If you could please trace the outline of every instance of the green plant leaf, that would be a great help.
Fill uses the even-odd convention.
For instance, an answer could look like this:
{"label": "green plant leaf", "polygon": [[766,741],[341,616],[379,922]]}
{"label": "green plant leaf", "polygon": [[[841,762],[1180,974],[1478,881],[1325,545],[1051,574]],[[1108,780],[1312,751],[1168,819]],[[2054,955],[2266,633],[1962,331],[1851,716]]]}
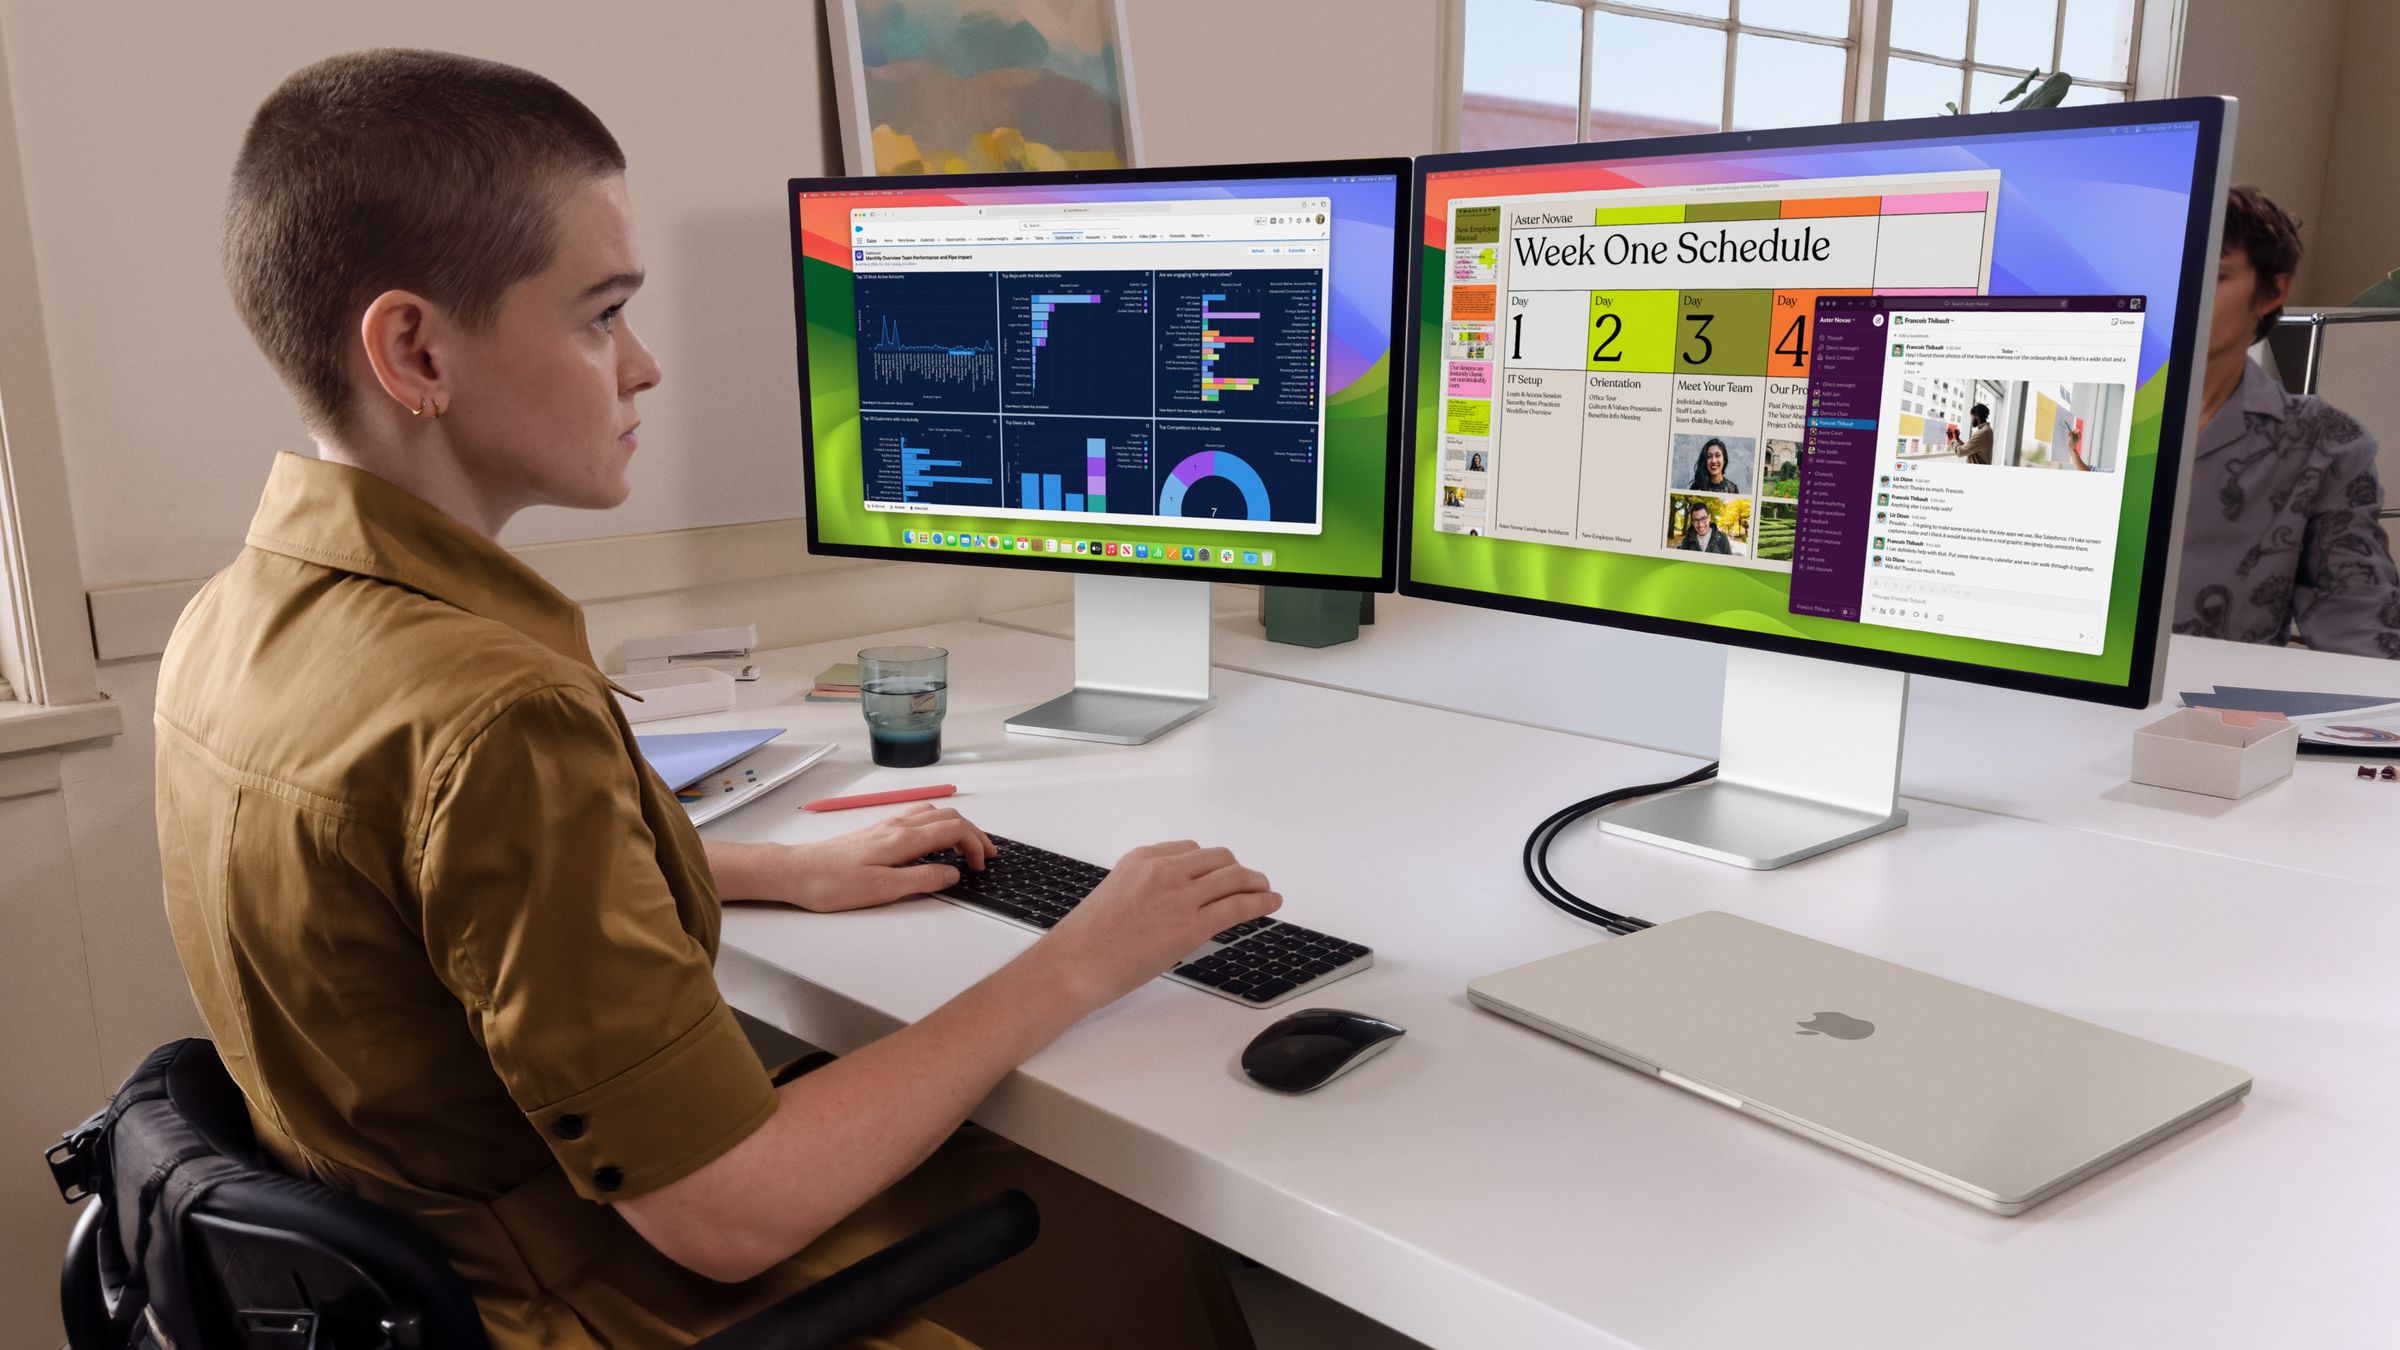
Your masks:
{"label": "green plant leaf", "polygon": [[1955,102],[1945,101],[1944,106],[1949,113],[1954,115],[1959,114],[1960,110],[1958,106]]}
{"label": "green plant leaf", "polygon": [[2012,88],[2000,98],[1999,103],[2004,105],[2024,95],[2033,81],[2042,72],[2037,68],[2031,71]]}
{"label": "green plant leaf", "polygon": [[2064,71],[2054,73],[2017,105],[2021,108],[2042,108],[2058,106],[2070,90],[2072,84],[2071,77]]}

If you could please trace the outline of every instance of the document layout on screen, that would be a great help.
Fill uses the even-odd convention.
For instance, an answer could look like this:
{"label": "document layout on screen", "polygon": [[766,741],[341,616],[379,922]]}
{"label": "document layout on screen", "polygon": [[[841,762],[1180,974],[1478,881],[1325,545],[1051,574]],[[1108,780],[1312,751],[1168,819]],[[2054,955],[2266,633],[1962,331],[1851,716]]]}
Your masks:
{"label": "document layout on screen", "polygon": [[1821,295],[1978,294],[1988,289],[2000,176],[1993,170],[1459,198],[1450,205],[1443,299],[1437,528],[1449,532],[1782,571],[1791,567],[1799,510],[1800,466],[1816,302]]}
{"label": "document layout on screen", "polygon": [[1793,613],[2091,653],[2103,651],[2123,510],[2125,468],[2145,313],[2139,296],[1829,298],[1820,300],[1790,605]]}

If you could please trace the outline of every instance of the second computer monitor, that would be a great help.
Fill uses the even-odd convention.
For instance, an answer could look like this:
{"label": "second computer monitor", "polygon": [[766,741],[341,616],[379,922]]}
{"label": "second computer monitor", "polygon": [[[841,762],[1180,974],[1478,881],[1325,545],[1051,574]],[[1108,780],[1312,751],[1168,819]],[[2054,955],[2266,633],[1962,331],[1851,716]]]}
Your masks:
{"label": "second computer monitor", "polygon": [[1424,158],[1419,161],[1419,395],[1403,589],[1417,594],[1719,641],[1730,645],[2139,706],[2155,696],[2180,458],[2190,434],[2232,109],[2224,100],[2195,100]]}
{"label": "second computer monitor", "polygon": [[1402,588],[1411,594],[1709,640],[1728,646],[1716,781],[1615,808],[1601,829],[1745,867],[1774,868],[1905,824],[1898,788],[1908,673],[1933,674],[2140,707],[2160,685],[2181,465],[2197,406],[2232,110],[2224,100],[2192,100],[1420,159],[1419,396]]}

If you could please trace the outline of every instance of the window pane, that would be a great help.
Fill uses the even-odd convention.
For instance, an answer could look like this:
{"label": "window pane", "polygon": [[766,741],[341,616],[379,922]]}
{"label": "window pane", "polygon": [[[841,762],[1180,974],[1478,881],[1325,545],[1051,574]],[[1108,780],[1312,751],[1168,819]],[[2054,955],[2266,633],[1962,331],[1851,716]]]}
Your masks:
{"label": "window pane", "polygon": [[1978,71],[1972,76],[1967,110],[1973,112],[1988,112],[2005,110],[2000,98],[2015,87],[2023,77],[2015,75]]}
{"label": "window pane", "polygon": [[1581,15],[1577,10],[1545,0],[1466,0],[1460,149],[1475,150],[1573,142],[1575,133],[1581,54]]}
{"label": "window pane", "polygon": [[1946,112],[1945,103],[1958,101],[1961,96],[1961,74],[1959,69],[1901,58],[1887,60],[1884,111],[1885,118],[1894,119],[1939,115]]}
{"label": "window pane", "polygon": [[2077,78],[2105,81],[2123,81],[2133,38],[2134,0],[2068,0],[2059,66]]}
{"label": "window pane", "polygon": [[1726,18],[1729,12],[1726,0],[1633,0],[1633,2],[1651,8],[1712,18]]}
{"label": "window pane", "polygon": [[[1738,38],[1734,118],[1736,128],[1757,128],[1838,123],[1843,121],[1847,49],[1747,34]],[[1751,6],[1745,3],[1744,14],[1749,15]]]}
{"label": "window pane", "polygon": [[1964,56],[1966,28],[1967,0],[1892,0],[1890,42],[1892,47],[1954,58]]}
{"label": "window pane", "polygon": [[2006,3],[1990,3],[1978,5],[1974,57],[1980,64],[2049,70],[2052,61],[2057,13],[2055,0],[2010,0]]}
{"label": "window pane", "polygon": [[1836,37],[1848,37],[1850,32],[1851,6],[1848,0],[1744,0],[1740,17],[1742,24]]}
{"label": "window pane", "polygon": [[1721,130],[1725,33],[1678,23],[1594,12],[1590,136],[1594,141]]}
{"label": "window pane", "polygon": [[2079,84],[2071,86],[2067,95],[2062,101],[2062,106],[2116,103],[2124,101],[2125,96],[2121,91]]}

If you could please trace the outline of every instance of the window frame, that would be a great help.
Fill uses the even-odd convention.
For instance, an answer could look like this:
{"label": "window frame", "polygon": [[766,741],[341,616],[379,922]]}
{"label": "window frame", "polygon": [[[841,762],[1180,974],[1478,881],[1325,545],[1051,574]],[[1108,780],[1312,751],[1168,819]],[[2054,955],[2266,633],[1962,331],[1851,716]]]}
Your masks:
{"label": "window frame", "polygon": [[[1976,72],[2021,78],[2026,70],[1974,62],[1973,45],[1980,5],[2007,0],[1968,0],[1968,27],[1959,59],[1890,47],[1891,0],[1851,0],[1848,34],[1839,38],[1741,22],[1742,0],[1727,0],[1728,14],[1722,19],[1674,12],[1627,0],[1535,0],[1577,10],[1581,20],[1576,137],[1578,144],[1590,139],[1593,14],[1604,13],[1669,22],[1727,33],[1719,131],[1731,126],[1740,35],[1749,34],[1840,48],[1846,52],[1844,102],[1846,122],[1883,121],[1888,61],[1896,56],[1960,70],[1959,105],[1964,108]],[[2122,81],[2076,79],[2077,86],[2117,90],[2128,100],[2174,97],[2184,18],[2184,0],[2134,0],[2133,37],[2128,54],[2128,68]],[[1441,55],[1444,72],[1443,151],[1459,151],[1462,138],[1467,0],[1447,0],[1448,23]],[[2053,69],[2062,44],[2066,1],[2059,0],[2052,49]]]}
{"label": "window frame", "polygon": [[84,611],[79,559],[52,382],[4,47],[0,47],[0,295],[16,298],[0,307],[0,583],[7,601],[0,609],[0,646],[14,699],[0,704],[0,756],[46,748],[121,731],[120,711],[98,689],[96,662]]}

